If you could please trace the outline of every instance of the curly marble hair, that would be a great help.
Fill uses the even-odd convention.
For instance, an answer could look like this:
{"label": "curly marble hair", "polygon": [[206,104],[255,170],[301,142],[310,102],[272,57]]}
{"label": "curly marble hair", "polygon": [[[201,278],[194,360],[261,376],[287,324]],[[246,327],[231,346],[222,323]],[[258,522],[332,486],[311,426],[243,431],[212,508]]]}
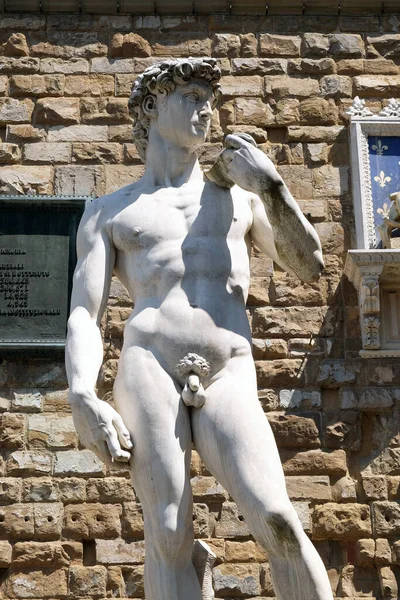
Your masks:
{"label": "curly marble hair", "polygon": [[145,113],[144,106],[155,102],[155,92],[162,92],[169,93],[174,91],[176,84],[184,84],[195,78],[205,80],[211,85],[216,103],[221,92],[219,83],[221,72],[214,58],[186,58],[165,61],[147,68],[134,82],[128,106],[133,120],[133,139],[140,156],[144,163],[150,123],[150,117]]}

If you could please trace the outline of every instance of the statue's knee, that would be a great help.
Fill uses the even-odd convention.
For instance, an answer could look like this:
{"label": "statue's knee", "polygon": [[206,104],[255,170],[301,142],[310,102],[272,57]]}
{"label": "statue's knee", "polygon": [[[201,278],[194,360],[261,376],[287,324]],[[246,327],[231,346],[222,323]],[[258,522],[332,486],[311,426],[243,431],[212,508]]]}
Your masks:
{"label": "statue's knee", "polygon": [[299,525],[297,515],[290,509],[287,510],[275,511],[271,513],[267,516],[267,524],[273,538],[272,545],[276,549],[278,554],[296,553],[299,549],[299,538],[298,540]]}
{"label": "statue's knee", "polygon": [[[151,544],[157,556],[157,559],[167,563],[171,562],[174,563],[178,560],[182,553],[186,551],[186,541],[188,537],[188,529],[185,522],[181,522],[177,515],[173,515],[169,514],[167,519],[164,513],[162,518],[158,519],[157,525],[151,528]],[[149,542],[149,535],[147,535],[147,541]]]}

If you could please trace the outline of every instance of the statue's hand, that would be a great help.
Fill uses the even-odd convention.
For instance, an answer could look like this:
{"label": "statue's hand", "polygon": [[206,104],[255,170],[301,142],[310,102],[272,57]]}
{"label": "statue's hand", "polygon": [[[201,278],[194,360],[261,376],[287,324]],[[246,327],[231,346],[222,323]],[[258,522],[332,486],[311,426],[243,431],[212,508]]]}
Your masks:
{"label": "statue's hand", "polygon": [[[220,155],[215,166],[206,174],[210,179],[221,185],[220,181],[229,181],[248,191],[260,194],[263,190],[267,191],[271,184],[275,183],[280,184],[282,180],[272,162],[262,151],[257,148],[255,143],[251,136],[242,134],[231,134],[226,137],[225,144],[226,147]],[[217,177],[213,177],[214,172]]]}
{"label": "statue's hand", "polygon": [[114,461],[125,463],[129,461],[131,455],[129,451],[133,446],[129,433],[121,417],[114,409],[111,405],[99,399],[94,395],[82,395],[78,398],[70,398],[73,415],[74,424],[78,434],[80,442],[87,448],[93,451],[102,461],[111,466]]}

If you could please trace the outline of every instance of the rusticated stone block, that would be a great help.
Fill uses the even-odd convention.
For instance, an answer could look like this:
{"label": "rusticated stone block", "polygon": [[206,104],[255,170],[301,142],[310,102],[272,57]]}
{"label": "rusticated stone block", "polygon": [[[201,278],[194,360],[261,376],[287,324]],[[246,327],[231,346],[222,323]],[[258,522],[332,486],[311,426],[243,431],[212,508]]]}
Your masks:
{"label": "rusticated stone block", "polygon": [[382,597],[386,599],[397,599],[399,596],[399,588],[398,579],[395,572],[391,567],[386,566],[379,569],[379,575]]}
{"label": "rusticated stone block", "polygon": [[264,550],[254,541],[249,540],[249,541],[240,542],[232,541],[227,541],[225,545],[225,557],[227,562],[241,563],[254,562],[259,563],[267,560],[267,556]]}
{"label": "rusticated stone block", "polygon": [[295,59],[289,60],[287,65],[289,74],[295,74],[312,75],[314,76],[331,74],[335,72],[335,63],[332,58],[312,59]]}
{"label": "rusticated stone block", "polygon": [[100,540],[96,540],[96,562],[107,565],[126,564],[143,564],[145,557],[145,546],[144,541],[139,541],[128,543],[121,539],[109,540]]}
{"label": "rusticated stone block", "polygon": [[117,505],[105,504],[87,504],[85,505],[71,504],[65,507],[64,518],[63,536],[75,539],[93,539],[97,538],[110,539],[118,537],[121,533],[120,513],[121,507]]}
{"label": "rusticated stone block", "polygon": [[214,591],[220,596],[225,596],[229,595],[249,597],[260,595],[259,572],[259,566],[250,564],[231,564],[227,563],[214,568],[213,576],[214,582]]}
{"label": "rusticated stone block", "polygon": [[308,98],[300,103],[299,112],[300,110],[300,120],[303,125],[335,125],[338,120],[338,110],[333,99],[327,100],[320,98]]}
{"label": "rusticated stone block", "polygon": [[207,502],[214,501],[220,501],[222,502],[228,499],[228,495],[222,486],[212,477],[201,476],[199,477],[192,477],[191,482],[194,501],[203,501]]}
{"label": "rusticated stone block", "polygon": [[105,173],[105,193],[108,194],[113,192],[120,188],[131,184],[139,179],[143,174],[145,168],[141,165],[107,165],[104,167]]}
{"label": "rusticated stone block", "polygon": [[212,41],[212,55],[216,57],[226,57],[233,58],[239,56],[240,50],[241,45],[239,36],[237,35],[226,33],[222,33],[220,34],[214,34]]}
{"label": "rusticated stone block", "polygon": [[375,559],[375,564],[378,566],[389,565],[392,561],[392,557],[391,548],[388,540],[383,538],[376,540]]}
{"label": "rusticated stone block", "polygon": [[69,572],[69,588],[72,594],[76,597],[103,597],[106,595],[107,573],[107,569],[103,566],[97,566],[88,567],[80,566],[71,566]]}
{"label": "rusticated stone block", "polygon": [[13,552],[13,566],[20,568],[47,567],[60,568],[69,565],[70,561],[69,555],[65,551],[61,542],[18,542],[14,545]]}
{"label": "rusticated stone block", "polygon": [[235,538],[248,537],[250,534],[248,527],[238,509],[236,505],[232,502],[225,502],[222,507],[220,519],[217,522],[215,528],[215,536],[218,538]]}
{"label": "rusticated stone block", "polygon": [[365,53],[364,43],[360,35],[341,34],[334,34],[330,36],[330,44],[329,53],[339,57],[356,58],[364,55]]}
{"label": "rusticated stone block", "polygon": [[281,452],[281,457],[285,474],[288,475],[329,475],[334,476],[347,474],[346,454],[344,450],[338,450],[330,452],[324,452],[320,450],[311,450],[304,452],[299,452],[285,450]]}
{"label": "rusticated stone block", "polygon": [[17,96],[33,96],[37,97],[46,96],[62,96],[64,92],[65,75],[42,75],[34,74],[32,75],[13,75],[10,79],[10,95]]}
{"label": "rusticated stone block", "polygon": [[43,504],[15,504],[12,506],[5,506],[0,508],[0,537],[3,539],[29,539],[33,537],[40,539],[57,539],[61,533],[63,508],[61,503],[53,503]]}
{"label": "rusticated stone block", "polygon": [[65,448],[76,447],[78,442],[77,434],[73,422],[72,416],[67,416],[61,417],[50,415],[45,415],[33,415],[28,418],[28,440],[31,446],[39,446],[43,445],[49,448]]}
{"label": "rusticated stone block", "polygon": [[323,418],[325,429],[325,445],[329,448],[342,448],[354,451],[357,451],[361,445],[361,431],[360,416],[358,412],[354,411],[344,411],[337,413],[326,413]]}
{"label": "rusticated stone block", "polygon": [[239,125],[250,125],[264,127],[272,124],[276,121],[272,110],[269,104],[264,103],[260,98],[236,98],[234,102],[236,114],[236,123]]}
{"label": "rusticated stone block", "polygon": [[374,564],[375,548],[376,544],[374,539],[361,539],[357,541],[357,565],[364,567],[372,567]]}
{"label": "rusticated stone block", "polygon": [[343,504],[327,503],[315,507],[312,515],[313,531],[313,538],[317,540],[327,538],[341,540],[355,540],[372,534],[370,512],[368,505],[356,504]]}
{"label": "rusticated stone block", "polygon": [[279,100],[287,97],[306,98],[317,95],[319,92],[319,85],[317,80],[310,78],[303,78],[301,79],[284,76],[280,77],[266,76],[264,80],[267,94],[272,94],[275,99]]}
{"label": "rusticated stone block", "polygon": [[11,544],[7,541],[4,541],[0,542],[0,568],[5,569],[9,567],[11,563],[12,553],[12,548]]}
{"label": "rusticated stone block", "polygon": [[0,74],[7,73],[13,74],[18,73],[29,74],[38,72],[40,63],[39,59],[30,57],[15,58],[11,57],[4,57],[2,56],[0,64]]}
{"label": "rusticated stone block", "polygon": [[320,447],[321,443],[319,437],[318,427],[313,419],[299,416],[273,413],[268,413],[268,419],[272,428],[278,447],[284,448],[288,447],[297,448],[315,448]]}
{"label": "rusticated stone block", "polygon": [[16,503],[20,501],[21,493],[21,478],[15,478],[9,477],[3,478],[3,476],[0,480],[0,504],[9,504]]}
{"label": "rusticated stone block", "polygon": [[255,362],[258,384],[262,388],[277,387],[301,387],[304,383],[304,378],[300,369],[301,359],[283,359],[281,360],[266,360]]}
{"label": "rusticated stone block", "polygon": [[56,482],[49,477],[35,477],[33,478],[24,478],[22,481],[22,502],[54,502],[60,500]]}
{"label": "rusticated stone block", "polygon": [[9,84],[8,83],[8,77],[4,76],[0,76],[0,96],[3,96],[8,95]]}
{"label": "rusticated stone block", "polygon": [[298,142],[324,142],[331,143],[340,141],[347,138],[345,127],[338,125],[328,127],[316,126],[312,127],[294,126],[288,127],[287,137],[287,141]]}
{"label": "rusticated stone block", "polygon": [[7,462],[7,471],[9,475],[21,475],[26,476],[47,474],[51,472],[52,462],[52,458],[50,454],[34,451],[16,451],[9,455]]}
{"label": "rusticated stone block", "polygon": [[42,128],[36,128],[30,125],[26,124],[27,125],[8,125],[6,129],[6,140],[9,142],[21,143],[28,142],[35,142],[43,140],[46,134],[45,130]]}
{"label": "rusticated stone block", "polygon": [[22,194],[51,194],[53,191],[53,169],[50,167],[41,167],[21,165],[12,165],[4,167],[0,170],[0,193],[5,194],[15,194],[16,192]]}
{"label": "rusticated stone block", "polygon": [[97,58],[93,58],[91,62],[91,73],[111,74],[122,73],[135,73],[135,65],[133,59],[109,59],[105,57],[99,57]]}
{"label": "rusticated stone block", "polygon": [[13,33],[8,39],[5,44],[3,44],[1,48],[6,56],[29,56],[29,50],[25,35],[21,33]]}
{"label": "rusticated stone block", "polygon": [[104,185],[104,167],[95,165],[97,166],[64,166],[56,167],[55,172],[55,192],[60,195],[83,195],[94,196],[101,195],[105,192]]}
{"label": "rusticated stone block", "polygon": [[65,504],[86,502],[86,495],[85,480],[75,477],[70,477],[72,478],[67,478],[58,480],[56,485],[58,489],[60,500]]}
{"label": "rusticated stone block", "polygon": [[[263,338],[267,337],[297,337],[313,335],[318,335],[321,329],[324,318],[324,311],[320,308],[310,308],[293,306],[289,308],[265,307],[255,308],[253,315],[252,330],[255,337]],[[272,292],[274,294],[284,293],[283,285],[280,281]]]}
{"label": "rusticated stone block", "polygon": [[21,599],[36,598],[53,598],[56,591],[57,596],[66,596],[68,592],[67,569],[58,569],[54,571],[49,569],[43,569],[39,571],[31,571],[27,573],[16,572],[11,574],[7,583],[7,593],[9,598],[17,598]]}
{"label": "rusticated stone block", "polygon": [[14,411],[23,412],[40,412],[42,409],[42,405],[43,401],[41,392],[39,390],[29,389],[24,390],[12,390],[12,396],[11,406]]}
{"label": "rusticated stone block", "polygon": [[210,535],[210,513],[208,505],[203,503],[195,503],[193,506],[193,522],[194,534],[195,538],[208,538]]}
{"label": "rusticated stone block", "polygon": [[13,98],[4,97],[0,99],[0,124],[30,122],[33,109],[33,102],[29,99],[25,99],[21,101]]}
{"label": "rusticated stone block", "polygon": [[63,518],[63,505],[60,503],[56,503],[42,503],[34,504],[33,508],[34,526],[34,530],[35,538],[41,540],[51,540],[58,539],[61,534]]}
{"label": "rusticated stone block", "polygon": [[286,476],[286,486],[289,497],[293,500],[311,500],[318,501],[331,500],[331,496],[330,481],[328,476]]}
{"label": "rusticated stone block", "polygon": [[236,58],[231,61],[232,69],[232,73],[235,75],[280,75],[286,73],[287,67],[287,60],[280,58]]}
{"label": "rusticated stone block", "polygon": [[66,96],[109,96],[114,94],[114,77],[110,75],[91,74],[93,75],[65,75],[65,87],[64,92]]}
{"label": "rusticated stone block", "polygon": [[145,566],[141,565],[124,568],[124,576],[126,587],[126,594],[130,597],[137,597],[144,598],[144,567]]}
{"label": "rusticated stone block", "polygon": [[378,578],[375,568],[368,568],[351,565],[346,565],[342,570],[341,584],[342,592],[342,596],[356,600],[360,598],[359,594],[361,590],[367,590],[367,593],[373,598],[379,598],[380,594]]}
{"label": "rusticated stone block", "polygon": [[108,130],[106,125],[73,125],[72,126],[64,127],[58,126],[49,128],[48,137],[48,142],[94,142],[98,141],[102,142],[108,140]]}
{"label": "rusticated stone block", "polygon": [[13,164],[19,162],[21,158],[21,152],[19,148],[16,144],[6,143],[0,143],[0,164]]}
{"label": "rusticated stone block", "polygon": [[384,475],[378,476],[363,476],[362,480],[362,484],[365,495],[368,500],[387,500],[388,496],[387,481]]}
{"label": "rusticated stone block", "polygon": [[300,56],[300,50],[301,38],[297,36],[279,35],[270,34],[266,33],[267,34],[261,34],[259,43],[260,49],[260,56],[282,56],[286,57],[293,56]]}
{"label": "rusticated stone block", "polygon": [[131,121],[128,109],[127,100],[123,98],[81,98],[81,109],[82,123],[107,124],[128,123]]}
{"label": "rusticated stone block", "polygon": [[320,33],[305,33],[302,40],[302,45],[301,49],[304,56],[326,56],[328,52],[330,44],[328,36]]}
{"label": "rusticated stone block", "polygon": [[242,96],[261,96],[263,85],[262,78],[258,76],[227,76],[220,79],[223,96],[235,96],[233,97]]}
{"label": "rusticated stone block", "polygon": [[69,163],[71,160],[71,144],[67,143],[54,143],[41,142],[37,143],[33,143],[25,144],[24,149],[24,161],[32,163],[43,164],[48,163],[52,164]]}
{"label": "rusticated stone block", "polygon": [[148,41],[141,36],[135,33],[124,34],[118,33],[112,37],[111,44],[111,56],[114,58],[121,56],[125,58],[138,57],[146,57],[151,56],[151,46]]}
{"label": "rusticated stone block", "polygon": [[400,536],[400,506],[398,502],[382,501],[380,502],[375,502],[372,504],[373,518],[373,523],[374,535],[378,537],[393,537]]}
{"label": "rusticated stone block", "polygon": [[386,98],[398,95],[400,92],[400,75],[393,75],[389,76],[385,75],[361,75],[353,78],[353,83],[354,93],[362,97]]}
{"label": "rusticated stone block", "polygon": [[389,390],[383,388],[373,387],[368,387],[359,391],[358,406],[361,411],[375,413],[390,410],[393,406],[394,402],[393,397]]}
{"label": "rusticated stone block", "polygon": [[122,148],[120,144],[114,143],[73,143],[73,153],[72,151],[73,162],[96,163],[118,163],[122,162]]}
{"label": "rusticated stone block", "polygon": [[332,493],[332,500],[335,502],[357,502],[357,495],[355,483],[351,477],[344,476],[339,479],[333,484],[331,489]]}
{"label": "rusticated stone block", "polygon": [[122,529],[124,537],[128,538],[137,539],[143,539],[144,524],[143,521],[143,513],[141,505],[135,502],[123,502],[122,523]]}
{"label": "rusticated stone block", "polygon": [[87,499],[88,502],[114,503],[133,501],[135,497],[132,485],[129,480],[119,477],[108,477],[101,479],[96,479],[92,478],[88,480],[86,487]]}
{"label": "rusticated stone block", "polygon": [[73,98],[42,98],[36,103],[35,114],[34,116],[36,123],[48,125],[73,125],[78,123],[80,119],[80,112],[79,99]]}
{"label": "rusticated stone block", "polygon": [[[1,415],[0,416],[0,446],[9,449],[21,449],[24,445],[25,417],[22,415],[6,413]],[[1,151],[1,145],[0,147],[0,153]]]}
{"label": "rusticated stone block", "polygon": [[[64,60],[60,58],[42,58],[40,61],[40,73],[52,74],[57,73],[68,75],[71,74],[85,74],[89,73],[89,62],[83,58],[71,58],[68,60]],[[101,58],[93,59],[94,60],[102,60]],[[34,61],[39,59],[30,59]]]}
{"label": "rusticated stone block", "polygon": [[321,94],[326,98],[332,98],[337,99],[345,97],[352,97],[352,83],[350,78],[342,75],[329,75],[324,77],[320,80],[320,84]]}

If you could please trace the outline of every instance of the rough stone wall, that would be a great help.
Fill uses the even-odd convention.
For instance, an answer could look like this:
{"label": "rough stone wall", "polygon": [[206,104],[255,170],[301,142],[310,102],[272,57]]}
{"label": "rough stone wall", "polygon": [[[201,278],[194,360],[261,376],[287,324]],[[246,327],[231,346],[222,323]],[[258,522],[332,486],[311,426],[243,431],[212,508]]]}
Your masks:
{"label": "rough stone wall", "polygon": [[[346,111],[354,94],[366,98],[368,107],[381,108],[383,99],[400,94],[400,40],[398,17],[296,17],[245,18],[221,16],[199,17],[10,16],[0,16],[0,191],[102,195],[138,178],[143,170],[132,142],[127,100],[133,79],[146,66],[166,56],[209,55],[218,57],[223,71],[223,101],[201,160],[210,165],[220,151],[224,134],[234,131],[251,131],[262,149],[275,161],[288,186],[321,237],[327,268],[319,283],[302,285],[273,266],[255,250],[249,307],[261,401],[275,433],[287,478],[287,488],[304,525],[324,559],[336,598],[396,598],[400,564],[400,450],[399,445],[400,361],[361,359],[356,291],[342,276],[344,255],[355,239],[349,180],[349,153]],[[0,363],[0,445],[0,577],[2,598],[144,598],[142,581],[144,552],[142,511],[125,472],[107,470],[91,452],[79,448],[68,405],[64,368],[61,361],[17,357]],[[192,463],[195,532],[198,537],[209,538],[219,558],[215,570],[216,597],[268,599],[273,595],[266,556],[256,545],[231,499],[204,468],[195,452]],[[99,381],[99,394],[109,400],[130,302],[121,286],[114,281],[104,322],[105,362]]]}

